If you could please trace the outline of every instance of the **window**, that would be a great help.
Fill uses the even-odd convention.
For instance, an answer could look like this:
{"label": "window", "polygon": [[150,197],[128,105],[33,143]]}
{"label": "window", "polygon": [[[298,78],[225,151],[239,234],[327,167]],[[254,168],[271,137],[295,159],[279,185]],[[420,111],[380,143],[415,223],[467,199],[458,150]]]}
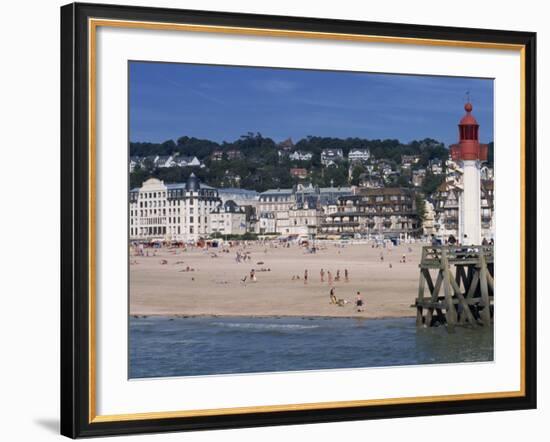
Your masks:
{"label": "window", "polygon": [[192,223],[194,222],[194,217],[192,216],[189,217],[189,222]]}

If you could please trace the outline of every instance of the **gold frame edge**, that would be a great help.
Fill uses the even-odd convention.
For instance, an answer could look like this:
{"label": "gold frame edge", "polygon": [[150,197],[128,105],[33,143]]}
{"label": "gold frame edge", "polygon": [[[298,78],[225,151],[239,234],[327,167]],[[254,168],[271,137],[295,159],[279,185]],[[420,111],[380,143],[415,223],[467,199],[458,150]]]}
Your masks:
{"label": "gold frame edge", "polygon": [[[89,384],[89,423],[94,423],[207,416],[231,415],[262,412],[263,413],[287,411],[310,410],[435,402],[523,397],[525,393],[525,218],[525,105],[526,95],[525,72],[525,45],[467,41],[396,37],[371,35],[298,31],[275,29],[151,22],[89,18],[88,22],[89,48],[88,66],[89,104],[89,242]],[[516,391],[493,392],[362,400],[223,408],[102,415],[96,413],[96,313],[95,286],[96,266],[96,227],[95,223],[96,205],[96,134],[96,32],[98,26],[155,30],[163,30],[227,34],[318,39],[394,44],[455,47],[520,51],[520,160],[521,214],[520,277],[521,281],[520,296],[520,389]]]}

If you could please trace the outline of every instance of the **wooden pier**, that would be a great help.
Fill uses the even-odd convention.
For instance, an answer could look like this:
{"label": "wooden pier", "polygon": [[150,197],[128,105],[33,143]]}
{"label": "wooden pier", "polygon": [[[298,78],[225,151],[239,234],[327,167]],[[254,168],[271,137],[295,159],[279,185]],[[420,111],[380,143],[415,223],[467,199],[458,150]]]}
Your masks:
{"label": "wooden pier", "polygon": [[417,309],[416,326],[430,326],[447,324],[449,326],[470,324],[475,327],[481,325],[489,325],[493,319],[494,282],[493,246],[428,246],[423,247],[420,271],[418,296],[413,306]]}

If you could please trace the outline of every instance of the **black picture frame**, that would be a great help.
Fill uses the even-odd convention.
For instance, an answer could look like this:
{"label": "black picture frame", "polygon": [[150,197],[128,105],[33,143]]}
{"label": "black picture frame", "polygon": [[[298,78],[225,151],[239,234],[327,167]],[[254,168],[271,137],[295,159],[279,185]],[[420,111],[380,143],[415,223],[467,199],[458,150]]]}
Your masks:
{"label": "black picture frame", "polygon": [[[156,8],[74,3],[61,7],[61,434],[72,438],[123,434],[231,428],[433,415],[536,408],[536,243],[536,33],[524,32],[337,20]],[[523,285],[525,294],[524,395],[516,397],[500,397],[479,399],[331,408],[315,410],[295,410],[210,416],[159,418],[97,422],[90,420],[90,316],[89,291],[90,245],[88,233],[91,221],[89,210],[90,198],[88,144],[91,135],[89,129],[89,64],[89,18],[97,18],[168,23],[179,23],[264,29],[274,29],[323,33],[338,33],[406,38],[520,45],[524,48],[525,113],[524,142],[524,266]]]}

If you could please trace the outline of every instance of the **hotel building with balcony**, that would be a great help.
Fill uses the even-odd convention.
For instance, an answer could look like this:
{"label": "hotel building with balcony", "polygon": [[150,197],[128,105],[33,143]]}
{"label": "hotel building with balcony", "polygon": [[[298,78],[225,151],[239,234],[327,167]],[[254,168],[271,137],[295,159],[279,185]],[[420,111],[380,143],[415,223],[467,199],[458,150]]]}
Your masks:
{"label": "hotel building with balcony", "polygon": [[321,232],[328,234],[339,234],[344,233],[391,237],[406,239],[420,234],[420,221],[416,209],[415,194],[411,190],[403,188],[362,188],[352,195],[338,197],[338,211],[326,215],[321,226]]}
{"label": "hotel building with balcony", "polygon": [[149,241],[153,240],[174,241],[195,241],[209,234],[209,215],[221,202],[216,189],[201,183],[195,175],[191,174],[186,183],[166,184],[162,181],[155,178],[151,178],[145,181],[141,187],[132,189],[129,195],[129,226],[130,240]]}

